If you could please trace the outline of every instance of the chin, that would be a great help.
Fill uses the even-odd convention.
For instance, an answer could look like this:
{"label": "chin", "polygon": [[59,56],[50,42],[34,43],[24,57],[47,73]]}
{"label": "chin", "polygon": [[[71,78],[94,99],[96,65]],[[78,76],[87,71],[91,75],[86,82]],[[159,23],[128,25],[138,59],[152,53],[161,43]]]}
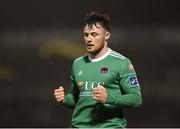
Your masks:
{"label": "chin", "polygon": [[90,54],[95,55],[100,52],[101,49],[87,49],[87,52]]}
{"label": "chin", "polygon": [[88,49],[87,48],[87,52],[91,54],[94,53],[94,50]]}
{"label": "chin", "polygon": [[97,51],[88,51],[90,50],[86,51],[90,54],[95,55],[99,52]]}
{"label": "chin", "polygon": [[93,52],[88,50],[87,53],[88,51],[88,53],[93,55],[95,53]]}

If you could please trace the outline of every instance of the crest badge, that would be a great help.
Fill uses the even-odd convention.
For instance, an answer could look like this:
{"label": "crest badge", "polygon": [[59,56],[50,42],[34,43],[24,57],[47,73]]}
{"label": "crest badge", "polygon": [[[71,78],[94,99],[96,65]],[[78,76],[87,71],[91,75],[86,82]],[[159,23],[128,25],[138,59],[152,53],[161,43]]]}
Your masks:
{"label": "crest badge", "polygon": [[101,75],[102,74],[104,74],[108,73],[109,70],[108,67],[102,67],[100,70]]}

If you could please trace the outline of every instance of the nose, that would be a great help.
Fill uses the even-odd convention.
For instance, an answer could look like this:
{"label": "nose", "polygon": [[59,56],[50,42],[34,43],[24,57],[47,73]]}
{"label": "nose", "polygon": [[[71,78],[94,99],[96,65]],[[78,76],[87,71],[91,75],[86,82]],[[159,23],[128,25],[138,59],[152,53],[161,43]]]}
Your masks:
{"label": "nose", "polygon": [[90,36],[87,36],[85,39],[87,43],[92,42],[92,40]]}

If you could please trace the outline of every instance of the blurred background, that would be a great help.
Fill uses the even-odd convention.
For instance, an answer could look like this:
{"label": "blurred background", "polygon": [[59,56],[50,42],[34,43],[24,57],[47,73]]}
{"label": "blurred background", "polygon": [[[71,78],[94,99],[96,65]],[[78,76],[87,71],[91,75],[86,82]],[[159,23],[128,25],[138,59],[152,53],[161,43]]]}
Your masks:
{"label": "blurred background", "polygon": [[128,127],[180,127],[180,57],[180,15],[179,0],[173,0],[104,0],[27,0],[2,0],[0,3],[0,127],[70,127],[71,121],[72,110],[63,107],[55,101],[53,94],[54,89],[63,84],[67,93],[70,86],[70,73],[72,61],[76,58],[85,53],[82,32],[82,25],[85,14],[92,10],[108,13],[111,18],[112,28],[111,40],[108,46],[127,57],[130,58],[136,70],[141,87],[143,96],[143,104],[140,108],[134,109],[129,109],[125,110],[126,117],[128,122]]}

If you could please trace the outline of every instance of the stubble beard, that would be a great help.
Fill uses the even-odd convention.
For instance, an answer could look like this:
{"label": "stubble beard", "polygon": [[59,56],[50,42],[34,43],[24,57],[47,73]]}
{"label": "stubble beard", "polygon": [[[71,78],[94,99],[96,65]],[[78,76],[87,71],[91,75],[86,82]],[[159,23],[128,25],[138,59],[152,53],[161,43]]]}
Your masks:
{"label": "stubble beard", "polygon": [[104,48],[105,44],[104,44],[99,47],[97,49],[96,46],[92,46],[96,48],[93,48],[95,50],[88,50],[88,49],[87,47],[87,52],[92,55],[95,56],[96,55]]}

